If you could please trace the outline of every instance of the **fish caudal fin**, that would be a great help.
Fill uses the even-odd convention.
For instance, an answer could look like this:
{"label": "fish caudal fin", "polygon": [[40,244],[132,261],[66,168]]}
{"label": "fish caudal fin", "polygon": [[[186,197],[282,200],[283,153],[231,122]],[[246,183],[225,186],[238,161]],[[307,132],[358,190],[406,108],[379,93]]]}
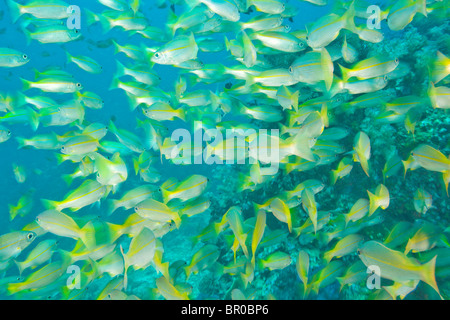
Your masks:
{"label": "fish caudal fin", "polygon": [[8,6],[9,4],[10,12],[9,10],[12,20],[12,22],[15,23],[20,17],[23,13],[21,9],[22,9],[22,6],[16,2],[12,0],[7,0]]}
{"label": "fish caudal fin", "polygon": [[440,294],[436,281],[435,276],[435,268],[437,256],[433,258],[428,262],[422,266],[422,270],[421,275],[423,277],[420,279],[429,285],[442,297]]}

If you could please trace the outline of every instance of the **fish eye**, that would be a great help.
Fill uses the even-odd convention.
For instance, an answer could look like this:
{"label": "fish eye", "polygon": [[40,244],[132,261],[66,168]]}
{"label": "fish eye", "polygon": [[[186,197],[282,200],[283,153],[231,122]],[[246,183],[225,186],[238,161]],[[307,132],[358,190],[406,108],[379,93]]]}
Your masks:
{"label": "fish eye", "polygon": [[29,59],[28,58],[28,57],[25,53],[23,56],[24,61],[25,60]]}
{"label": "fish eye", "polygon": [[292,73],[293,73],[293,68],[291,65],[289,68],[289,72]]}
{"label": "fish eye", "polygon": [[136,207],[134,209],[135,211],[139,211],[137,210],[140,208]]}
{"label": "fish eye", "polygon": [[65,147],[63,146],[62,145],[61,150],[65,150]]}
{"label": "fish eye", "polygon": [[384,77],[385,82],[386,81],[388,81],[388,76],[386,74]]}
{"label": "fish eye", "polygon": [[282,3],[282,8],[285,9],[285,5],[286,4]]}
{"label": "fish eye", "polygon": [[309,37],[307,35],[305,38],[306,41],[309,41]]}
{"label": "fish eye", "polygon": [[34,237],[33,233],[28,233],[27,235],[27,239],[30,240],[34,238]]}
{"label": "fish eye", "polygon": [[77,83],[76,86],[80,88],[81,87],[81,83]]}
{"label": "fish eye", "polygon": [[156,53],[154,54],[155,58],[159,58],[160,56],[160,54],[158,53]]}
{"label": "fish eye", "polygon": [[7,133],[8,136],[11,135],[11,131],[9,129]]}
{"label": "fish eye", "polygon": [[399,63],[399,59],[397,58],[393,61],[397,64]]}
{"label": "fish eye", "polygon": [[302,42],[297,43],[299,44],[299,47],[304,47],[304,43]]}
{"label": "fish eye", "polygon": [[361,252],[358,248],[357,253],[359,255],[361,255]]}

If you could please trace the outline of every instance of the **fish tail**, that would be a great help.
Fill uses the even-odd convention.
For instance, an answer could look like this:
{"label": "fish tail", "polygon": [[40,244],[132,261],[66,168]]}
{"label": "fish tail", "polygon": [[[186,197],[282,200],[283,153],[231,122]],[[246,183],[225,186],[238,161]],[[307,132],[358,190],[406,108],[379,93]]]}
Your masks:
{"label": "fish tail", "polygon": [[69,63],[73,61],[73,58],[67,50],[66,53],[67,63]]}
{"label": "fish tail", "polygon": [[330,173],[330,184],[333,185],[337,182],[338,176],[337,170],[332,170]]}
{"label": "fish tail", "polygon": [[161,188],[161,191],[164,202],[166,203],[170,200],[169,198],[171,193],[168,190]]}
{"label": "fish tail", "polygon": [[325,251],[323,258],[325,260],[326,264],[329,264],[333,257],[333,253],[330,251],[326,252]]}
{"label": "fish tail", "polygon": [[334,68],[331,57],[328,52],[325,48],[321,48],[320,50],[321,56],[321,65],[323,72],[323,77],[326,87],[326,88],[328,92],[331,88],[333,81],[333,74]]}
{"label": "fish tail", "polygon": [[57,162],[58,166],[59,165],[65,161],[66,161],[66,158],[64,154],[60,154],[59,153],[55,154]]}
{"label": "fish tail", "polygon": [[61,249],[59,249],[58,252],[61,256],[61,258],[65,265],[69,265],[73,263],[74,262],[73,257],[71,253],[71,252]]}
{"label": "fish tail", "polygon": [[23,273],[24,267],[24,262],[20,262],[16,260],[13,260],[13,261],[17,267],[19,272],[19,276],[20,275]]}
{"label": "fish tail", "polygon": [[445,187],[446,191],[447,197],[449,197],[448,186],[449,188],[449,181],[450,179],[448,178],[450,175],[450,171],[446,171],[442,173]]}
{"label": "fish tail", "polygon": [[139,159],[135,158],[133,158],[133,166],[135,171],[135,175],[137,175],[139,171],[140,167],[139,169]]}
{"label": "fish tail", "polygon": [[195,57],[197,56],[198,50],[198,46],[196,42],[195,37],[192,31],[189,36],[189,46],[193,46],[191,47],[195,48]]}
{"label": "fish tail", "polygon": [[39,114],[33,110],[31,110],[28,115],[29,117],[30,125],[34,132],[35,131],[38,129],[39,125]]}
{"label": "fish tail", "polygon": [[191,268],[190,266],[186,266],[182,269],[184,269],[186,276],[186,281],[188,280],[191,274],[192,273]]}
{"label": "fish tail", "polygon": [[356,26],[354,22],[355,14],[356,12],[354,6],[354,0],[350,5],[349,7],[342,17],[342,19],[344,22],[344,28],[348,30],[352,31],[356,29]]}
{"label": "fish tail", "polygon": [[18,208],[10,204],[8,205],[9,209],[10,217],[10,221],[13,221],[18,214]]}
{"label": "fish tail", "polygon": [[21,149],[27,146],[27,140],[24,138],[20,137],[16,137],[16,139],[18,143],[18,149]]}
{"label": "fish tail", "polygon": [[378,197],[374,194],[373,194],[369,191],[367,191],[369,198],[369,203],[370,201],[369,208],[369,216],[371,216],[377,209],[379,207],[378,202]]}
{"label": "fish tail", "polygon": [[432,77],[434,82],[436,83],[438,82],[447,76],[450,72],[450,71],[447,67],[450,63],[450,59],[449,59],[439,51],[437,53],[437,58],[434,63],[432,73]]}
{"label": "fish tail", "polygon": [[254,76],[249,73],[247,73],[246,75],[245,73],[246,86],[250,86],[254,84],[255,82]]}
{"label": "fish tail", "polygon": [[21,92],[18,91],[13,97],[9,96],[6,97],[5,101],[7,104],[7,106],[8,110],[12,111],[11,103],[15,106],[19,107],[24,105],[27,103],[26,100],[27,97]]}
{"label": "fish tail", "polygon": [[88,25],[90,25],[95,24],[95,23],[100,21],[99,16],[97,15],[91,11],[87,9],[85,11],[86,17],[86,21]]}
{"label": "fish tail", "polygon": [[25,79],[20,78],[20,79],[22,82],[22,91],[24,91],[28,90],[32,88],[32,82]]}
{"label": "fish tail", "polygon": [[292,94],[291,99],[291,103],[293,107],[296,112],[298,111],[298,107],[299,95],[300,94],[299,91],[296,91],[296,92]]}
{"label": "fish tail", "polygon": [[45,199],[41,199],[41,201],[44,207],[48,210],[53,209],[57,209],[59,206],[59,202]]}
{"label": "fish tail", "polygon": [[342,78],[345,82],[346,81],[352,76],[350,76],[350,72],[351,70],[346,68],[339,64],[338,64],[340,68],[342,74]]}
{"label": "fish tail", "polygon": [[63,181],[68,185],[66,186],[70,186],[72,183],[74,179],[72,175],[73,174],[66,174],[62,175],[62,177]]}
{"label": "fish tail", "polygon": [[124,254],[124,251],[122,245],[120,245],[120,251],[122,255],[124,262],[124,268],[123,272],[124,280],[123,278],[124,284],[123,282],[124,288],[124,290],[126,290],[128,281],[127,272],[128,266],[129,268],[128,262],[129,264],[126,254]]}
{"label": "fish tail", "polygon": [[119,44],[116,41],[112,40],[112,41],[114,48],[114,54],[117,54],[121,52],[121,48]]}
{"label": "fish tail", "polygon": [[347,227],[347,226],[351,219],[349,214],[344,214],[345,227]]}
{"label": "fish tail", "polygon": [[427,2],[426,0],[417,0],[416,3],[416,12],[420,13],[426,17],[427,17],[427,10],[426,6]]}
{"label": "fish tail", "polygon": [[435,275],[435,267],[436,263],[437,255],[421,267],[423,268],[421,274],[422,278],[420,279],[429,285],[441,296],[436,282]]}
{"label": "fish tail", "polygon": [[359,162],[360,162],[362,168],[368,177],[370,177],[369,172],[369,165],[367,159],[363,158],[361,158]]}
{"label": "fish tail", "polygon": [[20,17],[23,14],[22,9],[22,5],[21,5],[16,2],[12,0],[7,0],[10,9],[10,13],[12,20],[12,22],[15,23]]}
{"label": "fish tail", "polygon": [[103,32],[104,34],[111,30],[113,26],[112,27],[111,20],[109,18],[102,15],[99,15],[98,17],[98,21],[99,21],[102,27]]}
{"label": "fish tail", "polygon": [[178,18],[176,14],[171,10],[169,10],[167,26],[168,29],[170,29],[172,37],[173,36],[174,36],[178,28],[175,26]]}
{"label": "fish tail", "polygon": [[312,151],[310,147],[309,146],[309,138],[300,134],[296,134],[298,135],[294,138],[295,146],[294,154],[309,161],[313,162],[317,161],[316,160]]}
{"label": "fish tail", "polygon": [[110,86],[109,90],[119,89],[119,79],[118,77],[114,77]]}
{"label": "fish tail", "polygon": [[256,262],[258,263],[256,264],[259,269],[262,270],[264,269],[264,261],[260,259]]}
{"label": "fish tail", "polygon": [[341,292],[345,285],[344,280],[346,279],[343,277],[336,277],[336,278],[340,285],[339,292],[339,293]]}
{"label": "fish tail", "polygon": [[179,118],[184,121],[186,121],[186,118],[184,109],[181,107],[175,111],[177,111],[177,114],[178,118]]}
{"label": "fish tail", "polygon": [[8,294],[11,295],[21,291],[22,289],[23,283],[10,283],[7,288]]}
{"label": "fish tail", "polygon": [[130,7],[134,14],[136,14],[138,12],[140,5],[140,0],[132,0],[130,4]]}
{"label": "fish tail", "polygon": [[125,69],[124,65],[117,60],[116,59],[117,64],[115,65],[117,66],[116,73],[116,77],[118,78],[126,75]]}

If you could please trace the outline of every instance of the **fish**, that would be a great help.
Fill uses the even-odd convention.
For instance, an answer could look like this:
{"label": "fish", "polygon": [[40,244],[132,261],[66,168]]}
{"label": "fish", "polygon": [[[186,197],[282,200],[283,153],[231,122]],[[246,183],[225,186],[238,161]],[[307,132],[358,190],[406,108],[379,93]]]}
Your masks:
{"label": "fish", "polygon": [[185,201],[190,200],[199,196],[203,193],[207,186],[208,180],[205,176],[199,175],[193,175],[169,189],[163,188],[161,189],[163,198],[167,202],[173,199],[180,199],[181,201]]}
{"label": "fish", "polygon": [[327,264],[335,257],[341,257],[355,252],[361,241],[363,241],[363,237],[358,234],[351,234],[339,240],[333,248],[326,252],[325,252],[323,257]]}
{"label": "fish", "polygon": [[37,0],[33,1],[29,1],[26,5],[22,5],[12,0],[8,0],[7,2],[10,9],[10,13],[14,24],[21,16],[25,14],[29,14],[36,18],[41,19],[63,19],[69,17],[69,12],[68,10],[69,6],[66,2],[58,0],[51,0],[45,3],[41,1]]}
{"label": "fish", "polygon": [[22,66],[30,62],[30,57],[26,54],[10,48],[0,48],[0,67],[13,68]]}
{"label": "fish", "polygon": [[109,201],[110,205],[109,214],[113,214],[118,208],[124,208],[125,210],[129,210],[145,200],[152,197],[157,190],[155,186],[149,184],[147,185],[143,185],[128,191],[123,195],[121,199],[110,199]]}
{"label": "fish", "polygon": [[4,262],[10,259],[14,259],[36,239],[36,233],[29,231],[16,231],[7,233],[0,236],[0,261]]}
{"label": "fish", "polygon": [[259,264],[258,264],[261,269],[267,268],[271,271],[274,270],[283,269],[290,265],[292,261],[291,257],[286,253],[280,251],[276,251],[268,256],[267,258],[259,260]]}
{"label": "fish", "polygon": [[264,233],[266,226],[266,213],[263,211],[259,211],[257,215],[257,218],[255,224],[254,230],[252,236],[252,258],[251,262],[253,266],[255,266],[256,256],[256,251],[259,244],[264,235]]}
{"label": "fish", "polygon": [[303,299],[304,297],[305,299],[308,288],[309,271],[310,267],[310,258],[309,254],[305,251],[301,250],[298,255],[298,257],[296,263],[296,268],[297,274],[302,282],[303,284]]}
{"label": "fish", "polygon": [[48,210],[41,213],[36,217],[36,221],[40,227],[46,231],[62,237],[68,237],[76,240],[80,239],[81,235],[81,230],[77,223],[69,216],[63,213],[56,210]]}
{"label": "fish", "polygon": [[28,289],[37,289],[42,288],[53,283],[66,272],[68,266],[67,261],[61,260],[60,261],[56,261],[46,265],[31,274],[22,282],[14,283],[10,283],[8,286],[8,294],[10,295]]}
{"label": "fish", "polygon": [[177,211],[174,211],[167,206],[166,204],[150,198],[141,202],[135,206],[135,212],[144,218],[149,219],[153,221],[164,222],[174,221],[178,228],[181,223],[181,219]]}
{"label": "fish", "polygon": [[412,151],[411,153],[415,161],[417,161],[419,165],[427,170],[440,172],[444,172],[450,170],[450,160],[443,154],[438,150],[430,146],[425,144],[421,144]]}
{"label": "fish", "polygon": [[355,152],[353,156],[353,160],[356,162],[360,162],[361,166],[363,169],[367,176],[369,176],[369,165],[368,160],[370,159],[371,153],[371,149],[370,140],[367,134],[362,131],[361,131],[355,136],[354,141],[354,145],[353,149]]}
{"label": "fish", "polygon": [[374,194],[369,191],[367,191],[368,193],[370,205],[369,203],[369,216],[370,216],[380,207],[384,210],[389,206],[390,198],[388,189],[382,184],[381,184],[377,186],[377,187]]}
{"label": "fish", "polygon": [[432,208],[432,195],[428,192],[422,188],[418,188],[415,192],[413,201],[415,210],[420,214],[426,214],[427,211],[431,208]]}
{"label": "fish", "polygon": [[195,253],[192,257],[190,264],[183,268],[186,274],[186,278],[188,279],[192,273],[197,273],[202,270],[213,264],[219,257],[220,253],[219,249],[216,245],[210,244],[206,244]]}
{"label": "fish", "polygon": [[426,7],[427,3],[423,0],[414,1],[406,0],[398,0],[390,9],[387,18],[387,22],[390,29],[395,31],[404,29],[413,19],[416,13],[420,13],[427,17],[427,12]]}
{"label": "fish", "polygon": [[97,74],[101,73],[102,71],[102,67],[98,62],[91,58],[86,56],[73,56],[68,52],[66,52],[67,58],[68,63],[72,62],[74,63],[82,69],[90,73]]}
{"label": "fish", "polygon": [[14,261],[19,271],[20,276],[26,269],[30,268],[33,269],[51,259],[52,256],[58,243],[56,239],[50,239],[39,242],[33,250],[32,250],[24,261],[20,261],[16,260]]}
{"label": "fish", "polygon": [[362,80],[374,78],[378,77],[383,76],[393,71],[398,66],[400,62],[398,58],[392,59],[388,57],[378,56],[373,56],[373,57],[363,60],[357,63],[350,69],[345,68],[340,65],[343,80],[345,81],[355,76],[358,80]]}
{"label": "fish", "polygon": [[198,46],[195,40],[193,33],[192,32],[189,36],[183,35],[178,36],[171,41],[166,44],[155,52],[151,58],[151,61],[158,64],[171,65],[176,65],[189,60],[196,59],[198,51]]}
{"label": "fish", "polygon": [[359,198],[351,208],[349,213],[345,214],[345,220],[346,224],[351,221],[357,221],[363,218],[369,213],[370,201],[366,199],[362,198]]}
{"label": "fish", "polygon": [[326,47],[330,43],[337,38],[342,28],[343,29],[350,29],[350,30],[354,28],[354,17],[355,13],[354,6],[350,5],[349,9],[341,16],[333,13],[328,15],[323,16],[316,21],[309,27],[308,26],[307,42],[310,47],[314,49]]}
{"label": "fish", "polygon": [[365,243],[358,249],[358,253],[361,260],[366,266],[376,265],[382,270],[381,277],[398,282],[403,283],[413,280],[420,280],[431,286],[439,295],[439,290],[435,278],[435,270],[436,256],[426,263],[425,264],[421,264],[416,260],[405,255],[404,253],[390,249],[377,241],[372,240]]}
{"label": "fish", "polygon": [[136,270],[144,268],[151,262],[154,256],[156,247],[155,240],[156,239],[154,234],[151,230],[147,228],[143,228],[141,232],[137,236],[133,237],[128,250],[126,254],[121,246],[120,248],[124,261],[124,287],[126,290],[128,281],[127,272],[128,268],[132,267]]}
{"label": "fish", "polygon": [[107,192],[107,188],[96,181],[87,179],[80,186],[71,192],[66,195],[64,200],[60,201],[55,201],[43,199],[42,200],[43,205],[48,209],[54,209],[58,211],[61,211],[65,209],[69,209],[74,212],[79,210],[84,207],[92,204],[99,201],[104,197]]}

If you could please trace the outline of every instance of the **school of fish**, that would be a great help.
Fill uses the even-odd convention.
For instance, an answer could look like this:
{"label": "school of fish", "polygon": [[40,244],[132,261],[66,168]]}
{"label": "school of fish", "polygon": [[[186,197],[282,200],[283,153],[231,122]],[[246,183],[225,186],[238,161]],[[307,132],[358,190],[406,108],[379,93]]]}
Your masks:
{"label": "school of fish", "polygon": [[[101,34],[66,26],[75,9],[68,2],[60,0],[2,0],[0,7],[12,26],[19,28],[31,46],[57,46],[67,63],[34,70],[34,78],[21,78],[22,88],[0,91],[0,144],[15,143],[16,149],[44,150],[58,167],[64,165],[71,170],[51,179],[64,181],[66,188],[60,198],[36,198],[37,186],[30,185],[18,200],[3,199],[0,213],[11,221],[24,220],[22,227],[0,233],[0,297],[7,299],[314,299],[333,289],[328,297],[345,298],[355,289],[362,299],[450,299],[450,216],[441,203],[448,201],[450,177],[450,143],[418,138],[417,128],[432,112],[448,119],[450,104],[450,39],[440,42],[423,72],[427,80],[419,85],[411,75],[414,66],[398,57],[370,52],[366,46],[380,47],[389,36],[404,32],[419,20],[449,25],[449,0],[394,0],[380,5],[379,21],[383,28],[369,28],[370,3],[365,0],[150,0],[152,10],[143,10],[144,0],[97,0],[95,5],[81,8],[81,18]],[[225,165],[239,172],[234,185],[195,170],[196,165],[187,166],[182,179],[156,169],[163,163],[180,166],[179,148],[190,151],[192,146],[174,142],[170,137],[176,127],[189,128],[190,133],[231,130],[249,142],[268,137],[270,153],[279,154],[273,171],[273,159],[262,158],[226,140],[205,139],[207,155],[221,161],[242,160],[245,164]],[[117,66],[109,90],[118,90],[126,97],[132,125],[127,127],[114,117],[107,123],[90,121],[91,111],[113,108],[104,102],[104,93],[79,82],[66,68],[69,64],[88,74],[102,74],[107,58]],[[31,67],[40,56],[3,46],[0,40],[0,77],[22,68]],[[165,239],[201,216],[211,217],[201,232],[177,239],[180,249],[190,247],[184,259],[170,260]],[[385,145],[362,126],[365,116],[369,124],[392,127],[411,143],[405,148],[400,137],[394,140],[398,145]],[[299,30],[289,24],[302,14],[297,6],[319,7],[332,3],[332,11]],[[85,41],[96,47],[114,47],[115,56],[77,54],[66,49],[65,43]],[[9,169],[18,184],[27,185],[32,174],[45,175],[47,169],[32,173],[23,162],[13,162]],[[177,75],[170,92],[159,87],[165,74],[156,72],[157,66],[165,66]],[[401,191],[407,193],[409,218],[394,220]],[[139,39],[140,45],[121,43],[114,38],[104,39],[112,29]],[[209,286],[227,286],[217,295],[202,293],[199,284],[204,274],[211,278]],[[404,94],[395,85],[406,77],[420,89]],[[168,13],[165,29],[150,24],[153,14]],[[379,169],[374,159],[385,149],[392,150]],[[262,281],[275,273],[279,280],[262,290]],[[237,201],[218,205],[224,192]],[[424,182],[416,186],[410,175],[421,173]],[[151,280],[134,285],[137,272]],[[217,56],[214,63],[202,63],[202,55]],[[376,275],[382,285],[370,290],[368,286]],[[279,295],[279,288],[292,288],[293,296]],[[31,136],[19,134],[23,124],[35,133]],[[351,197],[355,190],[362,190],[363,197]],[[429,217],[432,212],[441,217],[438,222]],[[278,183],[285,178],[296,183]],[[266,133],[277,128],[279,135]],[[245,137],[246,129],[256,133]]]}

